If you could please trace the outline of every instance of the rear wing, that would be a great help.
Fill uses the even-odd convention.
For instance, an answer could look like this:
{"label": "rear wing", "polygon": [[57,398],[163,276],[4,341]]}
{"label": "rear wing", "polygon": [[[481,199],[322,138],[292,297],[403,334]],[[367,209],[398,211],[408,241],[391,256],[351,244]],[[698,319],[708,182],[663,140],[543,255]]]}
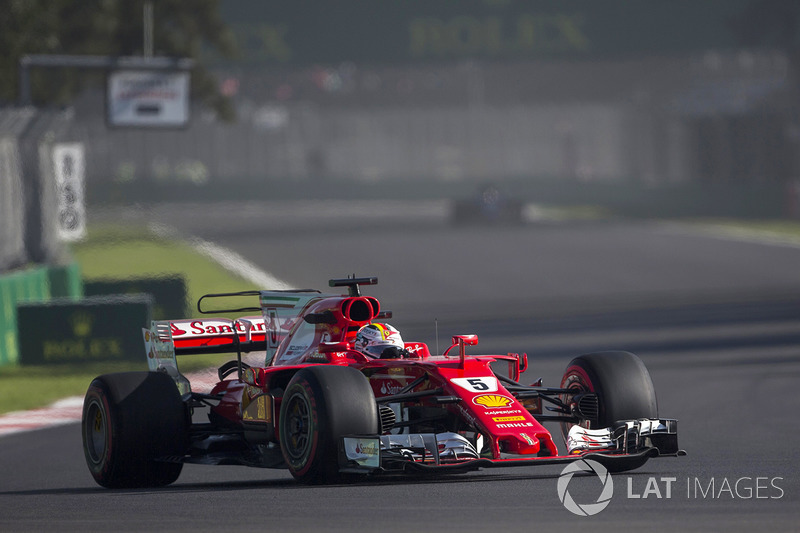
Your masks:
{"label": "rear wing", "polygon": [[225,353],[236,350],[238,346],[245,351],[266,350],[266,325],[263,316],[248,316],[234,320],[223,318],[191,319],[157,322],[153,322],[157,327],[169,329],[169,334],[178,355],[209,353]]}
{"label": "rear wing", "polygon": [[[266,363],[272,360],[281,342],[303,315],[303,310],[314,300],[328,296],[312,290],[293,290],[289,291],[251,291],[232,293],[209,294],[201,297],[198,303],[198,311],[203,314],[261,311],[261,315],[251,315],[233,319],[219,317],[157,321],[153,321],[150,329],[143,330],[148,361],[153,361],[157,369],[160,363],[164,368],[177,367],[171,360],[180,355],[266,351]],[[212,298],[237,298],[242,297],[257,297],[258,306],[251,306],[231,308],[203,309],[202,302]]]}
{"label": "rear wing", "polygon": [[[241,363],[241,353],[265,351],[265,366],[270,364],[283,340],[305,316],[306,309],[319,299],[342,296],[333,294],[324,294],[316,290],[299,290],[254,291],[208,294],[198,300],[197,309],[200,314],[216,314],[260,312],[260,315],[251,315],[235,319],[223,318],[206,318],[153,321],[150,329],[143,329],[144,341],[150,370],[167,372],[174,378],[182,394],[189,392],[189,381],[178,372],[176,355],[235,353]],[[331,280],[330,287],[347,286],[351,296],[359,293],[359,285],[377,283],[377,278],[353,278],[342,280]],[[215,309],[203,309],[205,301],[232,298],[232,302],[247,300],[247,304],[223,306]],[[251,305],[251,298],[257,298],[258,305]],[[375,304],[369,304],[374,308],[379,305],[375,299]]]}
{"label": "rear wing", "polygon": [[192,393],[189,380],[178,371],[174,342],[173,344],[168,326],[163,323],[153,322],[150,329],[142,329],[149,371],[164,372],[168,374],[175,382],[181,396]]}
{"label": "rear wing", "polygon": [[237,358],[241,370],[241,353],[266,349],[265,323],[263,317],[244,317],[235,320],[220,318],[200,320],[152,321],[150,329],[143,329],[143,334],[149,371],[165,372],[172,377],[182,395],[191,393],[190,381],[179,372],[176,355],[237,352]]}

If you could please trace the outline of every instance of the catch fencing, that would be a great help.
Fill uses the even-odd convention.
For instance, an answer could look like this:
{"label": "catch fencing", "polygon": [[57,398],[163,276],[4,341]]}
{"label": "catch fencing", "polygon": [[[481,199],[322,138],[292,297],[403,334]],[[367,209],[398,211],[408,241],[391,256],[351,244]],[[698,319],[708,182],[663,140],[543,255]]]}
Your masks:
{"label": "catch fencing", "polygon": [[[73,138],[87,146],[87,185],[182,182],[189,186],[223,182],[231,184],[322,178],[340,180],[427,179],[476,181],[533,176],[561,177],[585,180],[612,180],[655,173],[652,124],[645,123],[647,116],[627,104],[579,104],[454,107],[423,107],[339,108],[299,104],[287,105],[266,104],[241,116],[235,124],[222,124],[196,115],[188,128],[180,130],[108,130],[101,117],[84,117],[72,130]],[[683,170],[673,166],[674,175]]]}
{"label": "catch fencing", "polygon": [[58,196],[54,176],[53,145],[66,134],[71,119],[67,113],[55,111],[50,112],[24,108],[0,109],[0,274],[33,263],[55,264],[65,260],[65,248],[58,236],[57,220],[58,214]]}
{"label": "catch fencing", "polygon": [[16,308],[20,302],[44,301],[59,297],[78,298],[82,293],[79,268],[70,262],[65,245],[60,238],[58,228],[58,191],[56,186],[53,147],[65,134],[70,120],[69,114],[22,108],[0,109],[0,365],[15,363],[19,357]]}

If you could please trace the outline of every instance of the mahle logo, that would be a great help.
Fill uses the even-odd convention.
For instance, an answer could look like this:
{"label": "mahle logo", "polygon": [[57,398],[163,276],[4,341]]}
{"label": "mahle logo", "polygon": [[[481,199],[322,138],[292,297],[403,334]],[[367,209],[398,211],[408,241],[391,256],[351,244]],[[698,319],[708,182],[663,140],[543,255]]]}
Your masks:
{"label": "mahle logo", "polygon": [[[607,507],[613,495],[613,479],[604,466],[595,461],[587,459],[581,459],[567,465],[561,473],[557,485],[558,496],[565,508],[574,514],[581,516],[591,516],[597,514]],[[576,472],[594,473],[599,479],[602,485],[601,493],[594,503],[586,503],[580,504],[575,501],[569,491],[568,486]]]}

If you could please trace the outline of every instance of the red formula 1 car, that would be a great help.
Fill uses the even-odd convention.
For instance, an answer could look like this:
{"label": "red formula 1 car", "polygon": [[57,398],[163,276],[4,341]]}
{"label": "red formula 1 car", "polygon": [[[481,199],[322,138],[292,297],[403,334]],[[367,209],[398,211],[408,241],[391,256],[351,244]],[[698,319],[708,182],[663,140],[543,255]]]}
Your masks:
{"label": "red formula 1 car", "polygon": [[[375,297],[361,295],[360,286],[377,283],[376,277],[330,280],[331,287],[348,287],[348,294],[326,294],[312,290],[266,291],[206,295],[197,303],[200,313],[261,312],[258,316],[230,319],[160,321],[143,331],[150,371],[109,374],[95,378],[86,393],[81,430],[87,464],[95,480],[104,487],[151,487],[168,485],[177,479],[185,462],[288,469],[299,481],[321,483],[385,473],[461,472],[487,467],[565,463],[589,456],[613,472],[637,468],[653,457],[683,455],[677,444],[677,421],[659,418],[652,381],[640,359],[628,352],[603,352],[579,356],[569,363],[559,389],[519,383],[528,363],[526,354],[468,355],[466,349],[478,343],[476,335],[456,335],[443,355],[433,355],[423,342],[405,342],[402,349],[372,357],[353,348],[358,329],[388,316]],[[193,391],[188,380],[177,369],[176,354],[237,353],[237,359],[218,368],[219,381],[210,392]],[[260,306],[203,311],[204,302],[229,297],[258,299]],[[561,422],[568,452],[561,455],[543,421]],[[241,354],[266,352],[264,366],[247,365]],[[507,375],[493,372],[492,363],[508,367]]]}

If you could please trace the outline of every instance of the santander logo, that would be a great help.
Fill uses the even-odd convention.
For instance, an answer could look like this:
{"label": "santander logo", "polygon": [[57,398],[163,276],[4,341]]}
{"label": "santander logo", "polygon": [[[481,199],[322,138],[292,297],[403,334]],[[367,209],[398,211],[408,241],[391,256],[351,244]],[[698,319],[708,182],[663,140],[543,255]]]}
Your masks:
{"label": "santander logo", "polygon": [[[186,320],[170,321],[170,327],[173,338],[213,337],[223,335],[231,335],[234,331],[234,327],[230,320]],[[253,325],[253,334],[265,333],[265,322],[263,317],[246,317]],[[236,323],[236,331],[243,334],[245,331],[244,326],[240,323]]]}

